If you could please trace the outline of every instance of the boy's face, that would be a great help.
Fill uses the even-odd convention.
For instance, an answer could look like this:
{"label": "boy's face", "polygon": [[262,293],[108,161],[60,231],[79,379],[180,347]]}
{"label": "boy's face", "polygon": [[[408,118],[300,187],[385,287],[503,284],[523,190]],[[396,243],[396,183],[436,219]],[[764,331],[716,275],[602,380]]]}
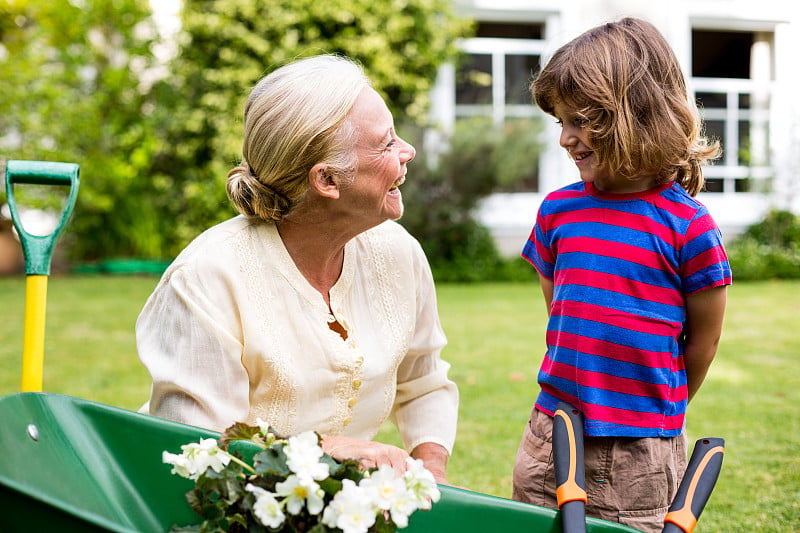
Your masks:
{"label": "boy's face", "polygon": [[554,115],[562,129],[559,141],[560,145],[565,149],[578,168],[581,179],[585,182],[593,182],[598,189],[606,190],[604,185],[611,179],[606,165],[601,164],[589,140],[586,120],[580,116],[574,108],[567,106],[562,102],[557,102],[554,108]]}
{"label": "boy's face", "polygon": [[581,180],[585,182],[592,182],[598,190],[615,194],[621,194],[641,192],[654,188],[657,183],[655,174],[645,172],[634,178],[625,178],[611,173],[607,164],[601,162],[589,139],[588,124],[575,108],[566,105],[562,102],[558,102],[554,107],[554,114],[562,128],[559,143],[568,153],[578,168]]}

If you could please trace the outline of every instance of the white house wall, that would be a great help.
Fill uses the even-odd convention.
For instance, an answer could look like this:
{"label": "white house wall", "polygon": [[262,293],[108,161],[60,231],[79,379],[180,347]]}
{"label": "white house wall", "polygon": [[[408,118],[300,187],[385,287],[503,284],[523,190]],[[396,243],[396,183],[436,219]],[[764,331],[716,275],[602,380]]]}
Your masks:
{"label": "white house wall", "polygon": [[[770,207],[789,208],[800,214],[800,84],[797,56],[800,51],[800,2],[780,0],[694,0],[649,1],[629,0],[574,0],[570,2],[543,0],[454,0],[460,14],[481,20],[546,22],[544,61],[558,47],[591,27],[626,16],[636,16],[650,21],[660,29],[672,46],[687,73],[691,72],[692,28],[773,32],[774,38],[773,65],[753,65],[753,72],[771,72],[772,96],[769,119],[769,149],[775,180],[769,193],[701,193],[698,198],[707,205],[729,240],[749,225],[759,220]],[[574,165],[558,145],[558,129],[554,121],[546,121],[544,136],[545,146],[540,162],[540,193],[496,194],[483,201],[477,216],[493,233],[502,252],[508,255],[518,254],[529,234],[539,203],[547,192],[579,179]],[[440,85],[433,95],[434,114],[447,131],[455,118],[452,99]],[[443,75],[452,77],[452,66]]]}

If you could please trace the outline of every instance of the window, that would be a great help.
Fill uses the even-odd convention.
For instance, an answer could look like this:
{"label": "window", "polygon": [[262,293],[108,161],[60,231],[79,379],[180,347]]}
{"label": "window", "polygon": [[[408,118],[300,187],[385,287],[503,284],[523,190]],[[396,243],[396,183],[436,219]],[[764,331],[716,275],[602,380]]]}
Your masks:
{"label": "window", "polygon": [[753,46],[755,37],[753,32],[694,30],[692,34],[692,76],[700,77],[750,79],[750,51]]}
{"label": "window", "polygon": [[479,116],[491,116],[496,124],[500,124],[508,117],[530,117],[535,113],[528,87],[534,72],[538,69],[544,42],[542,41],[543,23],[522,23],[480,22],[477,28],[475,37],[465,41],[462,46],[465,56],[457,67],[455,93],[456,117]]}
{"label": "window", "polygon": [[[465,40],[461,46],[464,55],[456,67],[455,76],[455,121],[477,117],[489,117],[496,128],[502,128],[508,132],[509,128],[528,138],[531,146],[536,143],[539,128],[536,122],[542,114],[533,103],[529,89],[534,73],[539,69],[541,53],[544,49],[544,24],[539,22],[529,23],[491,21],[478,23],[475,37]],[[512,186],[512,190],[536,190],[538,186],[537,163],[533,162],[533,169],[523,181]],[[519,131],[520,125],[530,124],[528,131]]]}
{"label": "window", "polygon": [[697,101],[704,120],[707,135],[720,141],[723,148],[723,159],[704,170],[707,192],[721,193],[764,192],[772,173],[769,157],[769,124],[768,117],[771,95],[771,66],[772,32],[724,31],[696,29],[692,33],[692,81]]}

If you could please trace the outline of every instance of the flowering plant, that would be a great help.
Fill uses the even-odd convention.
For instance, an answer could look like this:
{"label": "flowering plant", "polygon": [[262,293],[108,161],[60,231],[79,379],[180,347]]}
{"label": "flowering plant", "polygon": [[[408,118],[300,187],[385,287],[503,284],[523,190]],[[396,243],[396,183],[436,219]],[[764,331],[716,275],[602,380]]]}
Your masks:
{"label": "flowering plant", "polygon": [[[383,464],[380,468],[362,469],[356,459],[336,460],[322,451],[319,435],[313,431],[286,438],[280,436],[259,419],[257,428],[239,422],[228,428],[219,439],[205,439],[181,446],[181,455],[163,451],[163,462],[173,466],[172,473],[195,481],[195,487],[186,494],[189,505],[204,519],[199,525],[173,528],[174,532],[194,532],[367,533],[388,533],[407,526],[409,517],[416,509],[428,509],[439,499],[440,494],[433,476],[420,461],[409,458],[407,471],[398,478],[391,467]],[[250,465],[239,451],[228,448],[235,441],[246,441],[258,445]]]}

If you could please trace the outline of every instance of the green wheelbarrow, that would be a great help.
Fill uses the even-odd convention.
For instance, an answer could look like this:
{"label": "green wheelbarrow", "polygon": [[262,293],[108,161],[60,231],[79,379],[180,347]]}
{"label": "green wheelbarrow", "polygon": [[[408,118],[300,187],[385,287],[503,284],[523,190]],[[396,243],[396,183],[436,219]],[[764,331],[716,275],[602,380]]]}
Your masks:
{"label": "green wheelbarrow", "polygon": [[[79,398],[51,393],[22,392],[0,398],[0,448],[5,452],[0,455],[0,532],[32,532],[57,530],[62,533],[87,533],[96,532],[145,533],[168,532],[172,526],[198,524],[200,520],[184,497],[194,482],[172,474],[170,466],[162,462],[162,452],[178,450],[181,445],[204,438],[219,438],[219,433]],[[568,528],[564,512],[452,487],[440,486],[441,498],[431,509],[413,514],[405,533],[485,533],[499,531],[506,533],[560,533]],[[715,455],[706,450],[699,454],[696,446],[686,477],[679,493],[683,493],[680,507],[689,506],[705,469],[703,461]],[[615,523],[583,517],[580,528],[589,533],[634,533],[638,530]],[[699,495],[700,510],[706,502]],[[696,506],[692,512],[697,517],[699,511]]]}
{"label": "green wheelbarrow", "polygon": [[[0,398],[0,449],[5,450],[0,456],[0,532],[58,531],[62,533],[95,532],[146,533],[165,532],[175,525],[197,524],[200,520],[186,502],[185,495],[193,486],[192,481],[171,474],[171,467],[162,462],[162,451],[180,449],[181,445],[204,438],[219,438],[219,433],[73,397],[48,393],[22,392]],[[415,513],[404,532],[413,533],[527,532],[532,533],[561,533],[560,512],[553,510],[452,487],[440,486],[442,497],[430,510]],[[618,524],[587,518],[587,531],[591,533],[632,533],[636,530]]]}

